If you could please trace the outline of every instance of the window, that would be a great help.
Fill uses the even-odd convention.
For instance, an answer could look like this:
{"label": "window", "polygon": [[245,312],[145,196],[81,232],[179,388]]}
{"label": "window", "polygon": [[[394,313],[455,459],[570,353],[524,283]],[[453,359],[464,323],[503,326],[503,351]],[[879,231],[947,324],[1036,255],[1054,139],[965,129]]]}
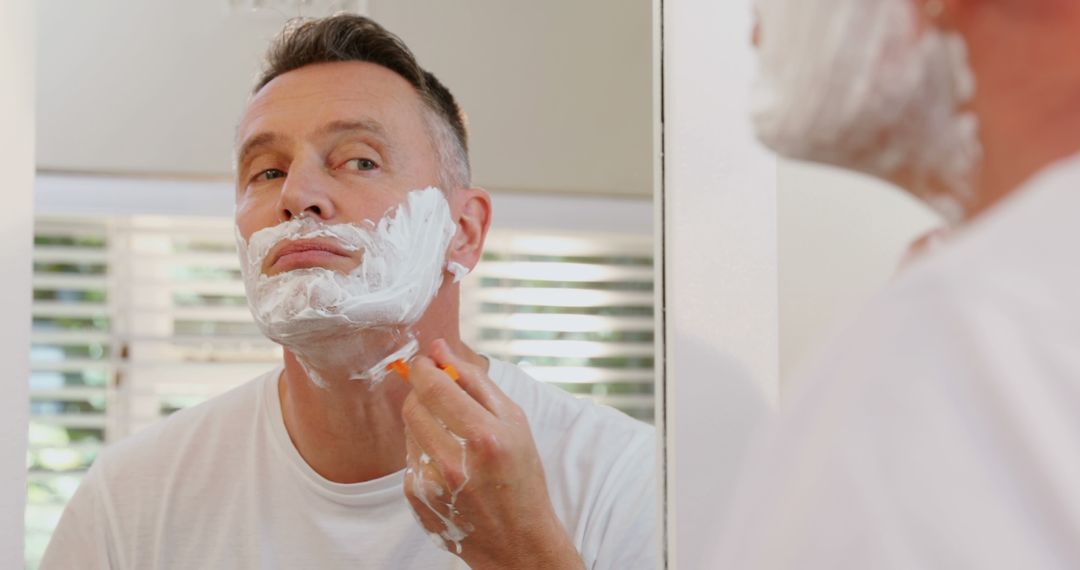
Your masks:
{"label": "window", "polygon": [[41,220],[36,224],[33,260],[33,285],[29,444],[28,449],[28,502],[26,514],[26,546],[28,561],[34,567],[67,501],[75,491],[83,474],[107,440],[112,380],[120,362],[114,328],[114,315],[110,268],[110,238],[108,225],[86,220]]}
{"label": "window", "polygon": [[651,422],[653,417],[654,345],[652,242],[648,237],[593,234],[493,232],[487,243],[484,259],[471,279],[464,281],[462,327],[470,344],[483,353],[518,364],[538,380],[555,384],[570,392],[620,409],[634,417]]}

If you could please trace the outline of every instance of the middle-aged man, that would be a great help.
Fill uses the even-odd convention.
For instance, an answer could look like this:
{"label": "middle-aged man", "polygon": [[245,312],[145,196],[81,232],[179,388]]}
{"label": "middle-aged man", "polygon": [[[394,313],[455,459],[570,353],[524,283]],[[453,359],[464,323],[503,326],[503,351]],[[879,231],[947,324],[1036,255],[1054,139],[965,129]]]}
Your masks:
{"label": "middle-aged man", "polygon": [[946,243],[922,255],[887,288],[796,383],[795,394],[751,462],[715,567],[738,569],[1080,568],[1080,131],[1080,2],[1071,0],[759,0],[757,37],[761,66],[755,122],[764,141],[783,154],[867,172],[901,186],[957,222]]}
{"label": "middle-aged man", "polygon": [[491,202],[484,191],[470,186],[464,124],[452,95],[397,38],[367,18],[345,15],[293,25],[270,49],[267,68],[245,110],[237,132],[237,233],[249,303],[262,332],[285,347],[283,366],[205,404],[184,411],[108,449],[94,465],[65,512],[43,561],[45,569],[385,568],[562,569],[653,569],[657,560],[653,429],[613,410],[588,403],[532,379],[515,366],[474,353],[458,336],[458,279],[478,262],[489,223]]}

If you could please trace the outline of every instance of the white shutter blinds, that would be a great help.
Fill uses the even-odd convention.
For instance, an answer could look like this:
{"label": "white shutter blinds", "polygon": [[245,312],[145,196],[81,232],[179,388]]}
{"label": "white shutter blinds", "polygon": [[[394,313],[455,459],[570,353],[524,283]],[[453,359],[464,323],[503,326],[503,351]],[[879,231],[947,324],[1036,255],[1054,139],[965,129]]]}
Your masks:
{"label": "white shutter blinds", "polygon": [[123,291],[117,303],[117,336],[126,356],[121,364],[118,392],[123,435],[136,431],[173,411],[203,401],[255,377],[280,362],[281,349],[259,334],[247,308],[230,218],[135,216],[116,220],[117,287]]}
{"label": "white shutter blinds", "polygon": [[644,235],[492,231],[485,250],[484,260],[463,286],[463,332],[475,348],[489,355],[519,364],[537,379],[557,385],[577,395],[618,408],[642,420],[653,421],[654,311],[652,240]]}
{"label": "white shutter blinds", "polygon": [[28,457],[28,491],[26,514],[26,547],[28,567],[35,567],[63,508],[108,437],[112,399],[111,382],[119,361],[114,332],[110,230],[106,223],[93,220],[45,220],[37,220],[34,241],[29,434]]}

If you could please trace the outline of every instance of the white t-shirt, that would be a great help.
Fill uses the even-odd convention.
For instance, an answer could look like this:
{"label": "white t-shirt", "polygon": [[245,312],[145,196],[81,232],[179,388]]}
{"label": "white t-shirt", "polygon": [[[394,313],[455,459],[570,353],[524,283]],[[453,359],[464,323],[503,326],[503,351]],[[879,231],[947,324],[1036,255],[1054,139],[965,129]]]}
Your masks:
{"label": "white t-shirt", "polygon": [[[333,569],[340,568],[427,569],[468,568],[461,560],[434,545],[415,519],[403,494],[404,470],[370,482],[347,484],[332,483],[316,473],[293,447],[283,421],[277,391],[280,368],[201,405],[177,412],[171,417],[107,449],[95,463],[67,507],[40,567],[46,570],[96,569]],[[657,559],[656,522],[655,433],[652,428],[617,411],[575,398],[555,387],[535,381],[514,365],[491,359],[489,375],[526,413],[544,466],[551,501],[589,569],[653,569]]]}
{"label": "white t-shirt", "polygon": [[1080,568],[1080,159],[1075,158],[1051,168],[906,271],[867,310],[798,382],[795,396],[749,464],[715,568],[780,569],[1031,569]]}

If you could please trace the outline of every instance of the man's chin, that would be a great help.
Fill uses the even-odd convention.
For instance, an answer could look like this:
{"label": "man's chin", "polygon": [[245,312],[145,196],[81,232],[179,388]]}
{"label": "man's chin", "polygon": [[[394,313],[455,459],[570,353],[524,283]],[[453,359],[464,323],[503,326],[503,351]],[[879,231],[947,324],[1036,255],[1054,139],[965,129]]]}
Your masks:
{"label": "man's chin", "polygon": [[411,357],[416,351],[416,338],[403,326],[357,328],[353,327],[314,327],[281,328],[264,331],[271,340],[280,345],[303,365],[305,371],[319,385],[325,387],[328,383],[338,380],[368,380],[377,382],[387,374],[386,366],[393,359]]}
{"label": "man's chin", "polygon": [[368,327],[359,327],[351,323],[343,315],[321,315],[316,317],[306,318],[296,318],[265,324],[260,327],[264,335],[274,342],[287,348],[294,347],[309,347],[320,344],[336,345],[349,339],[361,336],[372,329]]}
{"label": "man's chin", "polygon": [[340,351],[342,346],[358,346],[372,348],[390,346],[394,344],[393,339],[404,337],[406,333],[406,326],[402,324],[377,324],[357,325],[341,315],[312,318],[297,318],[275,323],[260,325],[261,332],[272,341],[286,348],[300,350],[307,353],[319,350]]}
{"label": "man's chin", "polygon": [[776,123],[755,120],[755,136],[761,144],[780,157],[785,159],[846,170],[875,177],[891,182],[889,175],[882,167],[884,151],[869,148],[857,149],[843,141],[823,141],[814,139],[813,133],[805,133],[792,129],[777,128]]}

